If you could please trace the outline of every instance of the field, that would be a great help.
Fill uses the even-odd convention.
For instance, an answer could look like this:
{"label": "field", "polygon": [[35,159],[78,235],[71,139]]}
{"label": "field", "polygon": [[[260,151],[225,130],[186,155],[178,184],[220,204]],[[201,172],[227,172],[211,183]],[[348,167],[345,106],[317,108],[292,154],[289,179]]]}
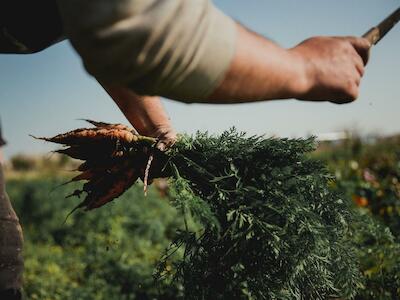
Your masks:
{"label": "field", "polygon": [[[166,280],[155,283],[153,276],[158,261],[179,230],[185,226],[184,221],[170,203],[167,191],[154,184],[146,198],[141,185],[132,188],[118,200],[102,208],[89,213],[77,212],[66,218],[68,214],[77,203],[77,199],[63,199],[73,190],[75,186],[58,186],[70,176],[67,172],[61,173],[57,170],[72,168],[74,163],[57,158],[51,159],[31,159],[24,157],[16,157],[11,162],[11,166],[7,171],[8,178],[7,189],[14,206],[20,217],[25,232],[25,256],[26,260],[25,291],[28,299],[53,300],[66,299],[179,299],[183,297],[182,283]],[[356,245],[360,271],[363,277],[363,284],[358,287],[356,299],[400,299],[400,137],[393,137],[368,141],[357,138],[333,143],[323,143],[311,156],[326,163],[330,171],[338,180],[332,181],[331,188],[339,192],[353,207],[354,213],[360,221],[352,224],[355,230],[350,242]],[[184,254],[178,251],[172,258],[170,265],[164,266],[166,270],[175,270],[174,259],[178,259]]]}

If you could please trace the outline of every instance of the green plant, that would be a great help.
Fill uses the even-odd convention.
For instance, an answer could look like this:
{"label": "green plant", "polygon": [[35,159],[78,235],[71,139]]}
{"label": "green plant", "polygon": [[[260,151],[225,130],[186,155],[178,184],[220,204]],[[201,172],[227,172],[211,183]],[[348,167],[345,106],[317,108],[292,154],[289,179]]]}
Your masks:
{"label": "green plant", "polygon": [[19,171],[26,171],[33,170],[36,166],[36,161],[32,158],[27,156],[21,155],[17,155],[11,158],[11,164],[14,170]]}
{"label": "green plant", "polygon": [[[374,171],[376,181],[382,186],[391,186],[389,181],[380,181],[388,174],[397,174],[396,143],[382,142],[379,149],[359,142],[353,147],[328,149],[324,154],[329,164],[339,177],[335,182],[320,162],[308,157],[314,146],[313,140],[266,139],[261,137],[247,137],[234,131],[228,131],[219,137],[200,133],[193,137],[184,136],[168,154],[170,158],[166,171],[172,176],[169,189],[170,199],[162,198],[151,188],[146,199],[141,186],[133,187],[117,201],[87,214],[77,211],[63,223],[69,211],[75,206],[72,201],[63,198],[77,188],[77,184],[53,189],[66,179],[51,177],[32,179],[16,179],[8,182],[8,190],[23,224],[26,240],[25,252],[26,260],[25,286],[28,299],[183,299],[328,299],[340,296],[346,299],[400,299],[399,245],[385,224],[394,232],[395,217],[386,219],[369,207],[378,198],[368,198],[368,205],[360,208],[352,203],[352,195],[367,183],[360,170],[387,170],[381,173]],[[386,161],[383,169],[373,162]],[[157,270],[155,283],[152,277],[157,264]],[[361,159],[366,151],[371,159]],[[357,161],[357,168],[351,167],[352,161]],[[378,204],[387,203],[384,196]]]}
{"label": "green plant", "polygon": [[[325,299],[339,297],[352,298],[362,284],[354,249],[348,238],[352,216],[349,203],[330,190],[328,186],[332,178],[321,164],[308,158],[306,154],[314,149],[314,139],[303,140],[267,139],[260,137],[248,137],[231,129],[220,136],[211,136],[199,133],[193,137],[182,137],[168,155],[173,179],[172,184],[176,207],[185,214],[189,213],[202,224],[202,230],[194,230],[187,226],[178,236],[160,264],[158,273],[161,278],[171,276],[183,285],[188,299]],[[164,266],[169,263],[169,255],[182,247],[184,251],[183,259],[177,263],[177,273],[167,272]]]}
{"label": "green plant", "polygon": [[182,293],[181,286],[167,282],[156,285],[153,279],[153,273],[156,265],[165,248],[171,243],[177,229],[182,228],[183,224],[176,211],[169,204],[167,199],[159,197],[157,192],[151,189],[147,198],[143,196],[142,187],[136,187],[128,191],[118,203],[111,204],[105,209],[95,211],[89,214],[77,212],[66,219],[67,215],[75,204],[63,198],[70,193],[75,186],[59,186],[66,178],[46,177],[34,179],[14,179],[7,182],[8,192],[22,223],[25,237],[25,263],[24,288],[27,299],[54,300],[76,299],[83,300],[99,300],[156,299],[178,299]]}
{"label": "green plant", "polygon": [[357,258],[360,263],[360,270],[364,276],[364,281],[363,286],[359,291],[356,299],[363,300],[387,300],[400,299],[400,244],[396,243],[394,238],[389,229],[378,220],[373,219],[371,215],[364,210],[359,210],[356,220],[352,225],[354,234],[351,238],[357,253]]}
{"label": "green plant", "polygon": [[341,193],[350,199],[353,199],[356,205],[366,208],[377,218],[389,227],[396,239],[400,240],[400,137],[394,137],[390,138],[382,138],[378,139],[374,142],[364,142],[359,139],[349,140],[341,144],[328,148],[316,157],[323,158],[328,165],[332,173],[334,173],[338,179],[334,187]]}

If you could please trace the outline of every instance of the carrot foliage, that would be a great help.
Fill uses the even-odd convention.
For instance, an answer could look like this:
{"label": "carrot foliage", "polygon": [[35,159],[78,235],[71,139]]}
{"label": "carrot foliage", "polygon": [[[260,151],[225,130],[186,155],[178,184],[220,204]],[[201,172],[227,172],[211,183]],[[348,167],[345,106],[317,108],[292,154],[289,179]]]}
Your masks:
{"label": "carrot foliage", "polygon": [[[353,297],[361,283],[353,246],[349,241],[353,216],[347,202],[329,189],[329,184],[333,179],[319,162],[310,159],[306,154],[314,149],[314,139],[296,140],[265,138],[257,136],[247,137],[233,129],[218,136],[199,133],[193,137],[183,136],[169,152],[174,203],[185,215],[190,214],[201,223],[201,230],[193,230],[188,226],[177,234],[177,238],[160,263],[158,270],[159,278],[169,275],[183,284],[187,299],[326,299],[340,297],[348,299]],[[170,274],[162,267],[168,264],[169,255],[180,247],[184,247],[184,256],[176,266],[177,272]]]}
{"label": "carrot foliage", "polygon": [[[47,140],[67,145],[66,154],[72,153],[86,161],[78,168],[82,173],[77,180],[87,180],[82,190],[76,191],[76,196],[86,192],[86,199],[79,205],[87,210],[99,207],[118,197],[140,177],[144,180],[162,176],[170,178],[170,200],[183,216],[185,227],[176,232],[175,239],[159,262],[155,276],[158,281],[172,280],[182,286],[186,299],[310,299],[353,298],[362,284],[353,243],[351,242],[353,215],[349,203],[328,188],[333,179],[322,164],[310,158],[307,153],[314,149],[314,139],[291,140],[248,136],[233,129],[218,136],[201,133],[192,136],[182,135],[174,146],[165,153],[154,149],[155,140],[140,136],[134,131],[122,126],[90,121],[96,128],[73,131]],[[184,253],[177,261],[173,253]],[[154,162],[152,166],[147,162],[154,157]],[[195,227],[191,220],[198,222]]]}

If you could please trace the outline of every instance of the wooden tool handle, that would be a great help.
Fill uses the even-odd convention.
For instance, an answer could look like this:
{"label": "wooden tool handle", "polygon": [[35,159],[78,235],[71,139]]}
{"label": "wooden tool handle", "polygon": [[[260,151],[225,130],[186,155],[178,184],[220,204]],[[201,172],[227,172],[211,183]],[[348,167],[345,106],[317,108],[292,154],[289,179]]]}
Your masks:
{"label": "wooden tool handle", "polygon": [[378,25],[377,26],[372,28],[362,36],[367,39],[371,42],[371,45],[375,45],[400,21],[400,8],[399,8],[386,18]]}
{"label": "wooden tool handle", "polygon": [[379,28],[375,27],[372,28],[361,37],[368,39],[371,44],[371,45],[375,45],[380,39],[380,32]]}

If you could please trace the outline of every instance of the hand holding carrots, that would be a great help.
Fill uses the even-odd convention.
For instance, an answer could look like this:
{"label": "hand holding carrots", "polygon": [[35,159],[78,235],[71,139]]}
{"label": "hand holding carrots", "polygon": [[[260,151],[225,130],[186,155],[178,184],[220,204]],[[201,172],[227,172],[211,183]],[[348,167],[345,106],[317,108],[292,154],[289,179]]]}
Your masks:
{"label": "hand holding carrots", "polygon": [[159,150],[163,151],[174,144],[176,140],[176,133],[164,108],[159,97],[155,96],[144,96],[138,95],[129,89],[119,86],[106,86],[105,89],[123,113],[133,126],[140,134],[151,137],[157,138],[158,142],[156,146]]}

